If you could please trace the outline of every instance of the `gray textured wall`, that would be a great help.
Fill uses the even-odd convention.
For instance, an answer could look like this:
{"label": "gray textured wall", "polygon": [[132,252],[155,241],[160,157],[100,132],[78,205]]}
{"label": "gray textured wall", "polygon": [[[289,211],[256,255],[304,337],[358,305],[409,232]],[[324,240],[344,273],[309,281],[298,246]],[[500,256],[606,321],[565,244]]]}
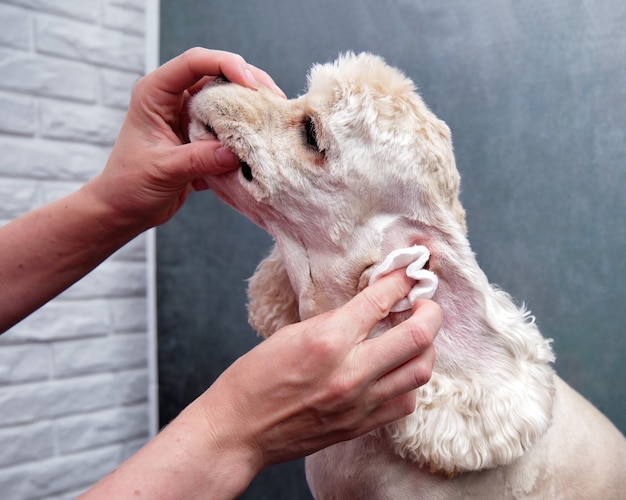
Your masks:
{"label": "gray textured wall", "polygon": [[[529,2],[443,0],[439,2],[387,0],[225,2],[189,0],[162,0],[162,60],[166,60],[194,44],[240,52],[249,61],[267,70],[291,98],[304,90],[306,72],[311,63],[329,61],[343,50],[367,50],[381,55],[415,79],[426,102],[452,129],[472,245],[490,279],[530,306],[545,336],[554,338],[558,371],[626,432],[626,366],[622,361],[626,353],[626,264],[622,254],[626,248],[626,197],[622,192],[626,184],[626,4],[620,0]],[[166,420],[255,340],[245,322],[244,281],[269,246],[268,237],[206,193],[200,193],[172,222],[158,231],[162,412]],[[301,479],[298,462],[260,479],[247,495],[254,498],[307,498]]]}
{"label": "gray textured wall", "polygon": [[[147,394],[152,372],[147,358],[148,344],[146,269],[146,239],[142,236],[130,243],[79,282],[0,336],[0,499],[75,498],[145,444],[150,434],[150,419],[155,415]],[[142,3],[133,0],[20,2],[0,0],[0,225],[79,189],[85,182],[102,171],[125,114],[132,86],[145,70],[144,62],[146,17]],[[12,284],[0,278],[0,307],[8,307],[6,291]],[[6,255],[5,242],[0,238],[0,254]]]}

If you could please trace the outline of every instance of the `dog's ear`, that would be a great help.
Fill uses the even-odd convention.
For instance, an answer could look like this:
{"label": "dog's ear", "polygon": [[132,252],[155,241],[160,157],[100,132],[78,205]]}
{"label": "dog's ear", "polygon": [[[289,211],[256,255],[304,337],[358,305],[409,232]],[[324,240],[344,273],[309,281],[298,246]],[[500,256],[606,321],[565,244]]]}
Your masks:
{"label": "dog's ear", "polygon": [[391,221],[384,229],[384,242],[391,248],[415,244],[425,246],[430,250],[429,271],[437,274],[438,286],[433,299],[443,310],[443,324],[435,340],[437,357],[430,381],[416,390],[416,407],[412,414],[386,427],[394,448],[400,456],[409,458],[419,465],[451,475],[509,464],[519,457],[544,435],[551,423],[555,389],[554,374],[551,364],[555,359],[549,341],[543,338],[532,316],[523,305],[517,305],[508,294],[490,283],[478,263],[456,213],[443,210],[433,226],[406,217]]}
{"label": "dog's ear", "polygon": [[253,329],[262,337],[267,338],[281,328],[289,324],[295,323],[300,321],[297,298],[291,284],[281,255],[275,246],[269,255],[260,262],[254,274],[249,280],[248,291],[248,320]]}

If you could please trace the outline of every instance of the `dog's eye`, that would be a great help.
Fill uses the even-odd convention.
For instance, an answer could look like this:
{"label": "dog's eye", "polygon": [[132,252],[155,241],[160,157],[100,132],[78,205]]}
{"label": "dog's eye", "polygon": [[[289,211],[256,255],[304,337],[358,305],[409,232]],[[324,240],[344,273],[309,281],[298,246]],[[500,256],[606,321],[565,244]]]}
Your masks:
{"label": "dog's eye", "polygon": [[310,117],[306,120],[305,124],[306,138],[307,142],[310,146],[314,147],[319,150],[315,125],[312,119]]}

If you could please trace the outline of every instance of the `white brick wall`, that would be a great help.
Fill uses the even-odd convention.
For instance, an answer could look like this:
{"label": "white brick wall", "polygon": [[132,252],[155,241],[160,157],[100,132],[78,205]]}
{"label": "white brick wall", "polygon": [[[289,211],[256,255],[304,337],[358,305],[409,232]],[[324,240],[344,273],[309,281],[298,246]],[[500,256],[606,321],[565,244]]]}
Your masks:
{"label": "white brick wall", "polygon": [[[145,235],[130,243],[75,286],[0,337],[0,497],[4,500],[46,498],[72,498],[112,469],[144,443],[150,434],[149,418],[150,351],[146,240]],[[72,191],[102,169],[123,118],[133,84],[145,70],[145,0],[0,0],[0,225],[20,214]],[[153,9],[154,0],[146,0]]]}

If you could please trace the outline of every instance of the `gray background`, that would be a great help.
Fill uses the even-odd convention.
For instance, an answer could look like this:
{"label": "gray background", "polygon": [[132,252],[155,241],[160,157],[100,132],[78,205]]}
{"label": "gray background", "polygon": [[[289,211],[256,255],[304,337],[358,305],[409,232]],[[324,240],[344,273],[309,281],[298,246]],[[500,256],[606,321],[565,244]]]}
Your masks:
{"label": "gray background", "polygon": [[[626,3],[621,0],[591,1],[556,0],[519,2],[446,0],[438,1],[327,0],[310,2],[288,0],[234,1],[162,0],[161,54],[163,62],[195,44],[241,53],[248,61],[267,70],[291,98],[304,91],[306,71],[312,63],[333,60],[341,50],[372,51],[406,72],[417,84],[425,101],[452,129],[472,245],[489,278],[528,304],[545,336],[554,338],[558,370],[562,376],[626,432],[626,367],[623,361],[626,351],[626,258],[625,195],[626,179]],[[158,231],[159,345],[162,423],[169,421],[183,406],[203,391],[232,360],[257,342],[245,320],[245,280],[271,245],[268,236],[206,192],[194,195],[176,217]],[[308,498],[300,461],[269,469],[254,482],[244,498]]]}

